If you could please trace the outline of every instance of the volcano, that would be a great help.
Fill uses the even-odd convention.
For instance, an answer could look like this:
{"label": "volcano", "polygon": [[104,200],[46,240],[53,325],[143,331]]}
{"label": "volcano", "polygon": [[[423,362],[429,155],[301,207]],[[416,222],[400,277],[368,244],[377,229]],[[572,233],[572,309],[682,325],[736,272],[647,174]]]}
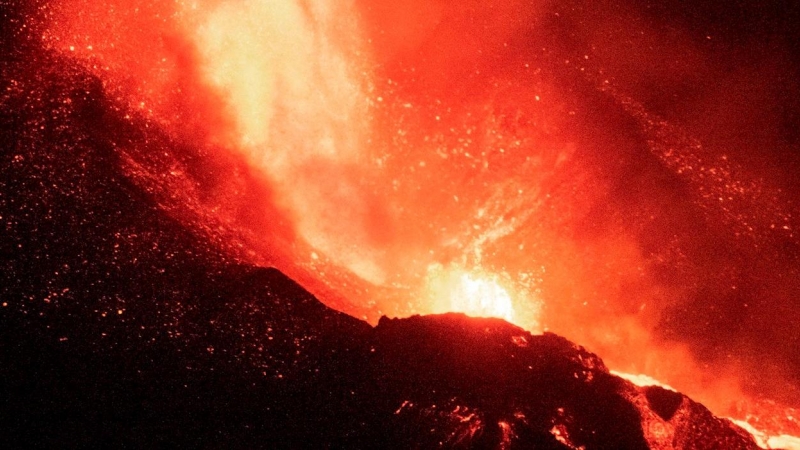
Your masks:
{"label": "volcano", "polygon": [[[144,123],[129,124],[111,105],[98,80],[57,55],[40,52],[34,69],[24,53],[5,65],[3,104],[2,218],[4,222],[0,369],[2,441],[9,448],[207,447],[266,448],[284,447],[425,448],[441,446],[464,448],[758,448],[748,434],[679,393],[656,387],[640,388],[611,374],[599,357],[555,334],[534,335],[499,319],[478,319],[456,314],[380,320],[376,327],[328,308],[280,271],[243,264],[212,240],[203,237],[167,214],[155,195],[132,183],[116,141],[146,139]],[[167,146],[169,139],[155,134],[152,138]]]}
{"label": "volcano", "polygon": [[[350,21],[317,3],[280,2],[276,11],[259,2],[208,2],[199,18],[166,2],[104,6],[67,0],[22,2],[5,9],[0,100],[0,440],[7,448],[317,448],[558,448],[748,449],[796,445],[797,415],[797,307],[796,166],[796,56],[786,56],[796,22],[740,5],[724,14],[708,3],[697,11],[675,1],[674,10],[632,4],[615,7],[612,17],[585,5],[448,5],[441,1],[411,9],[353,4],[370,46],[349,35]],[[657,382],[634,384],[619,370],[660,374],[703,397],[702,403]],[[765,67],[744,52],[767,33],[777,63]],[[646,71],[621,55],[624,41],[636,43],[631,53],[652,66]],[[733,69],[734,62],[743,64],[717,89],[709,80]],[[695,116],[696,105],[717,107],[715,117]],[[758,143],[775,147],[753,157],[747,150]],[[368,52],[377,69],[357,64]]]}

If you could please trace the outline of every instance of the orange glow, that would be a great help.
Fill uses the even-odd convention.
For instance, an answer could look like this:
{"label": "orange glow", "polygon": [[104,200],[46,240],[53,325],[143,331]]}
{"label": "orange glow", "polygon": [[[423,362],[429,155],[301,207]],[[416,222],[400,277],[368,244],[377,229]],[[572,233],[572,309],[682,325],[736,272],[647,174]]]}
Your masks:
{"label": "orange glow", "polygon": [[632,374],[611,370],[611,373],[633,383],[633,384],[641,387],[654,386],[658,386],[668,390],[674,391],[678,392],[674,388],[651,377],[647,375],[643,374]]}
{"label": "orange glow", "polygon": [[[761,448],[769,449],[800,450],[800,437],[788,433],[800,433],[799,419],[793,416],[797,413],[792,409],[782,410],[774,404],[763,403],[756,406],[756,411],[751,414],[746,414],[739,418],[728,418],[735,424],[751,434],[756,442]],[[611,373],[624,379],[640,387],[657,386],[673,391],[677,391],[670,386],[644,374],[632,374],[612,370]],[[738,398],[744,398],[740,393]],[[743,404],[747,400],[740,400]],[[783,420],[777,418],[785,416]]]}
{"label": "orange glow", "polygon": [[271,2],[250,1],[222,4],[207,11],[193,36],[207,82],[221,93],[237,125],[238,137],[235,147],[251,164],[268,178],[276,191],[279,204],[290,216],[298,234],[312,246],[361,278],[375,284],[382,284],[386,277],[385,268],[378,264],[369,226],[364,219],[378,203],[363,188],[368,177],[369,106],[378,100],[370,91],[364,62],[357,57],[365,53],[357,24],[352,18],[355,11],[345,2],[314,1],[301,4],[291,0]]}
{"label": "orange glow", "polygon": [[506,290],[495,280],[488,277],[480,277],[457,268],[445,269],[439,265],[429,267],[428,274],[428,290],[433,304],[432,313],[461,312],[470,316],[502,318],[515,324],[516,315],[511,298]]}
{"label": "orange glow", "polygon": [[[747,311],[751,300],[739,301],[740,282],[726,278],[769,279],[775,271],[767,262],[752,273],[728,265],[724,246],[738,246],[732,256],[755,261],[762,250],[740,240],[748,238],[778,255],[797,242],[781,240],[794,223],[779,201],[784,195],[736,178],[750,169],[732,156],[707,157],[712,151],[691,136],[700,118],[680,115],[696,106],[711,130],[724,130],[713,112],[730,103],[727,92],[763,94],[743,82],[716,85],[710,108],[692,105],[688,93],[676,112],[661,104],[652,86],[693,86],[695,74],[729,75],[708,63],[702,47],[672,31],[663,37],[627,8],[607,15],[601,6],[560,7],[551,2],[466,2],[272,1],[58,0],[43,39],[46,47],[82,61],[119,105],[161,127],[169,137],[197,151],[191,157],[208,179],[190,179],[191,171],[175,162],[174,183],[151,181],[136,150],[119,143],[132,172],[187,206],[180,217],[241,251],[237,256],[251,263],[277,266],[333,307],[375,323],[379,317],[452,311],[503,318],[533,332],[554,331],[598,353],[610,367],[662,379],[725,416],[735,399],[743,398],[743,379],[777,380],[782,369],[749,368],[736,358],[736,346],[702,361],[691,337],[663,335],[665,311],[695,308],[690,300],[718,294],[737,311]],[[755,297],[769,290],[791,298],[791,275],[779,274],[773,286],[746,294]],[[675,125],[647,110],[645,104],[673,113]],[[718,309],[699,309],[697,322],[713,322]],[[716,325],[718,331],[747,327],[733,321]],[[643,375],[625,376],[636,383],[657,383]],[[760,319],[774,329],[762,303]],[[752,232],[762,221],[770,231]],[[755,171],[753,180],[771,179]],[[779,316],[792,325],[792,313]],[[589,11],[570,22],[569,15]],[[732,111],[737,120],[749,114]]]}
{"label": "orange glow", "polygon": [[557,441],[571,449],[582,449],[585,447],[578,447],[573,444],[570,439],[568,431],[565,425],[561,424],[556,424],[548,431],[553,435]]}
{"label": "orange glow", "polygon": [[800,437],[784,434],[772,435],[764,431],[758,429],[748,421],[742,420],[731,419],[731,421],[745,430],[753,436],[756,442],[761,448],[768,449],[800,450]]}

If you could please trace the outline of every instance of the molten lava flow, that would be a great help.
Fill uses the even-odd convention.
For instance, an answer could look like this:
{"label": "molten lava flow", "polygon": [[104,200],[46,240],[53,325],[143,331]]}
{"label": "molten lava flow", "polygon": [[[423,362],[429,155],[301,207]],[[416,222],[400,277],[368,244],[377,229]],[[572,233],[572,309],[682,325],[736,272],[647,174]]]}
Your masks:
{"label": "molten lava flow", "polygon": [[[792,408],[783,408],[771,402],[753,402],[755,410],[748,412],[739,412],[739,418],[729,417],[731,421],[749,433],[761,448],[768,449],[800,450],[800,437],[795,435],[800,432],[800,418],[796,417],[798,411]],[[669,390],[677,392],[674,388],[647,375],[626,373],[612,370],[611,373],[641,387],[656,386]],[[745,400],[738,400],[743,404],[748,402]]]}
{"label": "molten lava flow", "polygon": [[652,377],[645,374],[633,374],[627,373],[611,370],[611,373],[632,383],[638,386],[644,387],[651,386],[658,386],[668,390],[677,392],[676,390],[667,384],[661,382]]}
{"label": "molten lava flow", "polygon": [[800,450],[800,437],[780,433],[776,434],[761,430],[746,420],[735,419],[731,419],[731,421],[745,430],[752,435],[759,446],[765,449]]}

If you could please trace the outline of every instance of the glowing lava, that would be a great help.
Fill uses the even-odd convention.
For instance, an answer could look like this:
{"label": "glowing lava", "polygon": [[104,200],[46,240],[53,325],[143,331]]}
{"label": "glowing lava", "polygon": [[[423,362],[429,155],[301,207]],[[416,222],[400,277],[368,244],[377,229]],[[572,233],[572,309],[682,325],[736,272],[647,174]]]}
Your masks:
{"label": "glowing lava", "polygon": [[[800,437],[788,433],[795,433],[797,429],[794,410],[790,408],[782,411],[776,404],[760,403],[756,408],[761,414],[745,414],[747,419],[727,418],[732,422],[750,434],[761,448],[768,449],[800,450]],[[665,389],[677,392],[673,387],[645,374],[633,374],[611,370],[611,373],[641,387],[658,386]],[[785,416],[785,421],[777,419]]]}
{"label": "glowing lava", "polygon": [[657,386],[671,391],[678,392],[678,391],[669,385],[662,382],[652,377],[645,374],[634,374],[611,370],[612,374],[631,382],[635,385],[642,387]]}
{"label": "glowing lava", "polygon": [[434,313],[455,312],[461,312],[470,316],[491,317],[500,318],[513,323],[517,319],[510,295],[494,278],[471,273],[459,268],[452,268],[446,269],[439,265],[434,265],[429,268],[428,274],[429,284],[429,295],[432,299]]}
{"label": "glowing lava", "polygon": [[758,445],[765,449],[800,450],[800,438],[791,435],[783,434],[773,435],[758,429],[748,422],[744,420],[729,419],[734,423],[742,428],[752,435]]}

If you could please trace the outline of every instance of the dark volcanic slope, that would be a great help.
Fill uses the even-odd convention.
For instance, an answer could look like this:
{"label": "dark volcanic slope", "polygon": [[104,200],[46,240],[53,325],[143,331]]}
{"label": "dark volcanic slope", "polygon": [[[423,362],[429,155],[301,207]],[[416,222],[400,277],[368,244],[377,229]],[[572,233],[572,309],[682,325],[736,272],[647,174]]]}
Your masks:
{"label": "dark volcanic slope", "polygon": [[[0,96],[0,221],[3,231],[0,247],[0,445],[4,448],[272,448],[276,447],[425,448],[434,447],[545,448],[754,448],[752,441],[683,396],[656,388],[641,390],[609,374],[598,357],[554,335],[534,336],[502,321],[450,315],[381,321],[376,328],[327,308],[279,271],[243,265],[166,214],[154,197],[126,177],[118,145],[147,141],[140,123],[124,121],[124,113],[107,99],[100,82],[66,61],[40,51],[35,59],[4,60]],[[167,147],[170,141],[162,136],[154,139]]]}
{"label": "dark volcanic slope", "polygon": [[549,333],[537,337],[498,319],[472,319],[456,314],[394,320],[382,319],[374,333],[374,357],[369,366],[385,399],[379,411],[399,403],[388,429],[393,431],[393,441],[405,448],[431,448],[439,446],[462,448],[551,448],[624,449],[645,448],[709,449],[716,448],[735,449],[758,448],[746,434],[726,421],[715,418],[707,409],[678,393],[655,387],[641,389],[609,373],[600,358],[563,338]]}
{"label": "dark volcanic slope", "polygon": [[[253,444],[256,436],[272,436],[295,427],[306,429],[303,412],[310,394],[297,397],[292,390],[307,390],[305,383],[324,389],[317,377],[339,383],[326,369],[329,357],[344,363],[346,353],[371,327],[327,308],[276,270],[242,266],[181,226],[158,208],[154,199],[123,175],[116,142],[142,140],[134,125],[126,124],[105,97],[99,82],[68,62],[43,53],[33,64],[24,60],[3,65],[2,112],[2,154],[0,158],[0,216],[3,228],[0,273],[0,415],[3,448],[22,448],[24,442],[36,442],[48,447],[88,444],[94,446],[168,443],[195,444],[217,442]],[[332,412],[320,411],[318,418]]]}

